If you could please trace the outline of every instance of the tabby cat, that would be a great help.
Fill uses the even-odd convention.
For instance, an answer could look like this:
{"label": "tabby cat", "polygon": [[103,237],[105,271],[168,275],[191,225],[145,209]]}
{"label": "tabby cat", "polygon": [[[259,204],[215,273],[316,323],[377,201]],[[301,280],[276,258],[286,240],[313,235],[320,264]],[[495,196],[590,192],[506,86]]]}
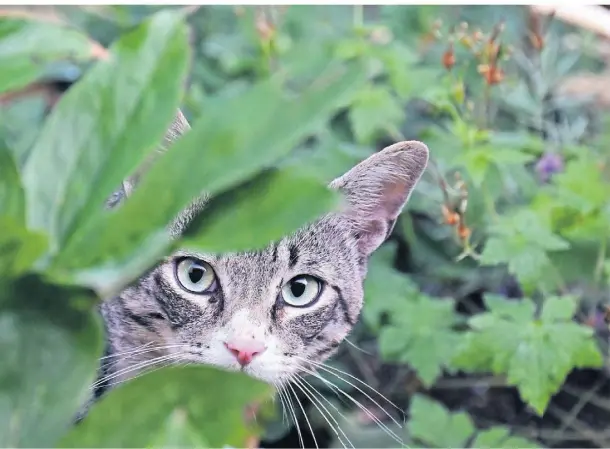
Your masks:
{"label": "tabby cat", "polygon": [[[220,254],[180,251],[167,258],[116,297],[103,303],[101,311],[106,327],[107,346],[93,394],[98,398],[105,390],[147,369],[172,363],[192,362],[213,365],[231,370],[239,370],[277,386],[282,386],[299,373],[310,373],[335,351],[357,321],[363,302],[363,285],[369,256],[390,234],[398,216],[427,165],[429,149],[421,142],[407,141],[394,144],[371,156],[331,183],[330,187],[342,191],[346,200],[344,210],[327,215],[260,251]],[[169,227],[172,235],[178,235],[205,205],[206,197],[195,202]],[[183,115],[179,113],[166,138],[166,143],[170,143],[189,128]],[[136,183],[133,177],[108,202],[113,208],[129,193]]]}

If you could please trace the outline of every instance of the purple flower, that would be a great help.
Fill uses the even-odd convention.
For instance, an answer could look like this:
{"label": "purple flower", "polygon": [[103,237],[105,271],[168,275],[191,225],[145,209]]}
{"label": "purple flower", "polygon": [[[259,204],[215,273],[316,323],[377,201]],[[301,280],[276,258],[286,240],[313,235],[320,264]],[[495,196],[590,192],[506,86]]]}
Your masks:
{"label": "purple flower", "polygon": [[536,165],[535,169],[538,174],[539,178],[543,181],[548,181],[553,174],[563,171],[564,166],[564,162],[562,156],[556,153],[551,152],[547,152],[539,159]]}

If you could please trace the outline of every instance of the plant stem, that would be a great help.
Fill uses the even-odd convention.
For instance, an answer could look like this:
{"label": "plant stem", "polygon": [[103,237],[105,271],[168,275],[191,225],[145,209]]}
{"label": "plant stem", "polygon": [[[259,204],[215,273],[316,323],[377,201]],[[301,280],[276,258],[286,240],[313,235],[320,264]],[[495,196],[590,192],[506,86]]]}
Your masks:
{"label": "plant stem", "polygon": [[353,8],[353,25],[356,30],[363,28],[364,24],[364,10],[363,12],[364,6],[362,5],[354,5]]}
{"label": "plant stem", "polygon": [[607,244],[608,239],[606,234],[602,235],[602,240],[599,248],[598,255],[595,268],[594,277],[595,283],[599,284],[602,279],[604,267],[604,263],[606,258]]}

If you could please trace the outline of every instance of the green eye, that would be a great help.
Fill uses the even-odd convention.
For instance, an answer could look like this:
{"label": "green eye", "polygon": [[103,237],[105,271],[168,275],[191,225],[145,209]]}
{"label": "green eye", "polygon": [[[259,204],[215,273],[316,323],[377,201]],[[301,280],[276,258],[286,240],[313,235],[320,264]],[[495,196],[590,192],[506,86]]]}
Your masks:
{"label": "green eye", "polygon": [[214,291],[216,287],[216,276],[212,268],[208,263],[192,258],[184,258],[176,265],[176,276],[182,288],[193,293],[204,293]]}
{"label": "green eye", "polygon": [[310,305],[318,299],[322,289],[322,282],[318,279],[312,276],[306,275],[301,275],[292,279],[282,287],[281,295],[283,300],[289,305],[296,307],[302,307]]}

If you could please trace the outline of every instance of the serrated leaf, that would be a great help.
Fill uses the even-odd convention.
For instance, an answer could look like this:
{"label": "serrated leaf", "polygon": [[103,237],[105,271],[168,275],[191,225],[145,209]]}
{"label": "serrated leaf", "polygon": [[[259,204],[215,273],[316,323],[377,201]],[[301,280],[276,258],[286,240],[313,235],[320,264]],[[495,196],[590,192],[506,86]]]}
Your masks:
{"label": "serrated leaf", "polygon": [[349,113],[349,117],[352,129],[358,142],[366,144],[370,144],[381,133],[398,128],[405,117],[404,112],[400,104],[387,88],[379,86],[373,86],[371,85],[359,92],[355,98]]}
{"label": "serrated leaf", "polygon": [[457,447],[465,447],[468,440],[474,432],[475,428],[470,417],[467,413],[451,413],[443,406],[439,403],[426,398],[420,395],[417,395],[412,398],[409,412],[411,417],[408,423],[408,429],[410,436],[429,445],[428,447],[442,448]]}
{"label": "serrated leaf", "polygon": [[[156,161],[126,203],[100,220],[64,251],[56,266],[64,270],[96,266],[129,258],[152,234],[163,232],[170,221],[194,199],[204,192],[213,196],[243,182],[274,163],[289,152],[296,143],[316,130],[327,121],[330,115],[347,101],[364,80],[360,70],[354,67],[334,72],[335,77],[323,83],[318,83],[300,96],[287,99],[282,93],[279,85],[272,80],[262,82],[237,98],[219,99],[210,110],[214,112],[201,118],[193,128]],[[160,248],[167,247],[167,243],[159,240]]]}
{"label": "serrated leaf", "polygon": [[553,183],[557,188],[555,194],[556,198],[568,207],[578,211],[583,214],[589,213],[607,203],[608,199],[607,195],[608,187],[608,183],[603,180],[602,172],[599,167],[596,161],[591,158],[582,156],[572,161],[567,164],[564,172],[557,174],[553,177]]}
{"label": "serrated leaf", "polygon": [[568,250],[571,244],[551,232],[549,224],[545,222],[533,210],[520,209],[515,212],[504,217],[492,227],[493,236],[489,239],[481,255],[481,264],[486,265],[507,264],[510,273],[514,274],[523,285],[527,288],[543,281],[557,282],[552,276],[552,264],[547,252]]}
{"label": "serrated leaf", "polygon": [[425,447],[445,448],[470,447],[479,449],[488,448],[531,448],[540,447],[533,442],[524,438],[510,435],[508,428],[501,426],[495,426],[489,429],[478,432],[474,442],[466,446],[476,430],[475,426],[467,413],[459,412],[450,412],[441,404],[417,394],[411,401],[410,412],[409,431],[412,437],[429,445]]}
{"label": "serrated leaf", "polygon": [[414,368],[425,386],[430,386],[442,372],[443,367],[447,366],[456,353],[458,347],[459,335],[451,329],[457,321],[453,309],[453,302],[446,300],[435,300],[421,295],[418,300],[405,302],[400,310],[391,315],[391,325],[381,328],[379,340],[380,350],[384,358],[391,360],[398,360],[407,363]]}
{"label": "serrated leaf", "polygon": [[47,240],[45,235],[35,232],[29,231],[11,217],[7,216],[4,217],[0,216],[0,279],[16,277],[26,272],[33,267],[38,258],[42,256],[47,248]]}
{"label": "serrated leaf", "polygon": [[396,245],[392,242],[387,242],[380,247],[371,257],[368,264],[367,276],[364,282],[365,302],[363,310],[363,319],[372,329],[377,329],[381,323],[381,319],[385,314],[392,315],[401,311],[404,304],[417,298],[420,293],[418,287],[406,276],[395,269],[393,263],[396,251]]}
{"label": "serrated leaf", "polygon": [[18,169],[12,154],[0,139],[0,216],[11,217],[16,223],[20,224],[24,223],[25,203],[24,194]]}
{"label": "serrated leaf", "polygon": [[479,432],[471,445],[472,448],[483,449],[498,449],[502,448],[509,449],[536,448],[542,447],[531,440],[517,436],[510,435],[509,429],[503,426],[496,426],[489,429]]}
{"label": "serrated leaf", "polygon": [[[523,312],[508,314],[497,309],[485,314],[473,317],[470,322],[474,330],[468,334],[453,362],[456,367],[478,371],[492,371],[499,374],[505,372],[509,383],[517,387],[523,400],[529,404],[540,414],[544,412],[552,395],[557,392],[572,369],[586,367],[600,367],[604,362],[593,337],[593,329],[570,321],[575,307],[570,302],[574,298],[552,298],[544,305],[548,310],[542,312],[542,319],[538,320],[533,313],[528,317]],[[475,356],[471,361],[468,356]],[[523,300],[532,303],[529,299]]]}
{"label": "serrated leaf", "polygon": [[316,177],[304,175],[301,170],[294,168],[285,168],[280,170],[265,172],[236,189],[214,198],[207,204],[204,212],[191,224],[181,245],[209,252],[245,251],[263,248],[270,243],[294,232],[304,225],[310,223],[338,207],[340,196],[319,181]]}
{"label": "serrated leaf", "polygon": [[103,345],[100,326],[96,316],[90,310],[96,298],[88,291],[77,288],[61,288],[47,284],[34,277],[27,277],[6,286],[0,293],[0,351],[2,355],[0,366],[0,446],[5,447],[55,447],[59,439],[74,419],[78,410],[88,398],[91,384],[95,377]]}
{"label": "serrated leaf", "polygon": [[547,322],[551,323],[558,320],[569,320],[575,315],[578,304],[575,297],[569,296],[552,296],[545,299],[541,314],[541,320]]}
{"label": "serrated leaf", "polygon": [[[199,441],[204,441],[211,447],[222,447],[226,445],[244,447],[247,437],[257,432],[244,421],[246,406],[251,403],[262,401],[270,397],[271,387],[240,372],[229,372],[209,366],[187,366],[166,368],[148,373],[119,386],[108,393],[91,409],[87,417],[61,441],[61,447],[148,447],[162,437],[167,428],[167,422],[176,409],[180,410],[186,425],[195,430]],[[202,385],[217,385],[215,389],[202,390]],[[222,412],[217,410],[222,403]]]}
{"label": "serrated leaf", "polygon": [[85,60],[94,57],[94,47],[86,35],[74,29],[59,25],[41,21],[35,21],[9,17],[0,17],[0,68],[0,93],[19,89],[38,79],[44,72],[46,64],[49,62],[67,58]]}
{"label": "serrated leaf", "polygon": [[23,179],[27,200],[27,221],[30,228],[44,230],[50,234],[51,251],[55,253],[64,242],[82,237],[82,229],[102,213],[105,200],[159,143],[177,111],[182,87],[185,80],[189,49],[182,11],[158,12],[133,31],[123,36],[111,49],[111,57],[106,61],[100,62],[66,93],[54,109],[43,128],[23,170]]}

